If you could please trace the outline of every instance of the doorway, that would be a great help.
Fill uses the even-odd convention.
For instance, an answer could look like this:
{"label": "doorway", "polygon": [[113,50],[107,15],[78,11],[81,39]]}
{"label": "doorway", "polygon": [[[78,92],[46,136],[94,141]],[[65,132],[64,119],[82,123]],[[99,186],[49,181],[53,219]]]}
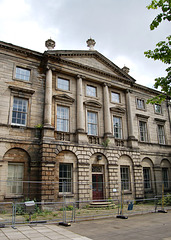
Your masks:
{"label": "doorway", "polygon": [[103,189],[103,174],[92,174],[92,186],[93,196],[93,200],[100,200],[104,198]]}

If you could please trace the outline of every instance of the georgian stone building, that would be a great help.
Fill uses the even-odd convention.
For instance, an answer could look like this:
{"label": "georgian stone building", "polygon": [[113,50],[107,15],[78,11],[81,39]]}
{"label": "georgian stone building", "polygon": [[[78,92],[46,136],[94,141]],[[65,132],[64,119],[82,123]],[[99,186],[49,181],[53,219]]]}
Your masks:
{"label": "georgian stone building", "polygon": [[55,41],[51,40],[46,41],[47,51],[41,53],[0,41],[0,171],[0,202],[15,198],[19,201],[27,196],[46,201],[61,201],[64,193],[70,201],[77,200],[90,200],[116,198],[120,193],[121,188],[128,198],[141,198],[150,193],[154,195],[162,192],[160,182],[164,182],[165,191],[169,191],[171,186],[171,127],[170,123],[171,113],[171,107],[170,102],[164,102],[160,105],[146,104],[146,100],[160,93],[158,91],[137,84],[135,79],[129,75],[129,70],[126,66],[121,69],[104,56],[94,49],[95,41],[90,39],[86,42],[90,50],[54,50]]}

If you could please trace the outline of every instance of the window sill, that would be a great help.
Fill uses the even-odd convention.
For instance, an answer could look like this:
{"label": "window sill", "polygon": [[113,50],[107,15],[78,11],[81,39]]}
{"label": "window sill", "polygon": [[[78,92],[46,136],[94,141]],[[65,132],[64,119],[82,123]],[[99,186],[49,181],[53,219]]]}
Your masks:
{"label": "window sill", "polygon": [[164,115],[162,113],[154,112],[156,115]]}
{"label": "window sill", "polygon": [[95,96],[91,96],[87,95],[85,97],[93,99],[99,100],[99,97]]}
{"label": "window sill", "polygon": [[11,127],[18,128],[22,128],[26,129],[26,125],[23,125],[11,124]]}
{"label": "window sill", "polygon": [[147,193],[153,193],[153,190],[151,189],[144,189],[144,192]]}
{"label": "window sill", "polygon": [[124,191],[124,195],[127,195],[132,194],[132,191],[128,190],[124,190],[123,193]]}
{"label": "window sill", "polygon": [[56,88],[56,91],[60,91],[68,93],[72,93],[71,90],[66,90],[58,88]]}
{"label": "window sill", "polygon": [[136,107],[137,110],[144,111],[148,111],[144,108],[145,109],[141,108]]}
{"label": "window sill", "polygon": [[151,142],[145,141],[140,141],[139,139],[139,143],[149,144]]}
{"label": "window sill", "polygon": [[23,195],[8,195],[4,197],[6,198],[4,199],[9,199],[13,198],[14,199],[23,198],[25,196]]}
{"label": "window sill", "polygon": [[15,81],[17,81],[22,82],[28,84],[32,85],[31,84],[33,83],[29,80],[30,81],[21,79],[15,78],[12,79]]}
{"label": "window sill", "polygon": [[72,193],[59,193],[59,198],[61,198],[65,196],[66,197],[74,197],[74,194]]}

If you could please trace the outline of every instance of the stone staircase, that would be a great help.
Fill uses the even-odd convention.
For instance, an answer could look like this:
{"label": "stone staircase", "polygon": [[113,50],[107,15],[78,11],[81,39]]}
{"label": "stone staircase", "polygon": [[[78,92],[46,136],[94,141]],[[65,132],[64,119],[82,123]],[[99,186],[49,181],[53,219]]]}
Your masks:
{"label": "stone staircase", "polygon": [[108,202],[100,201],[98,202],[91,202],[89,207],[92,208],[102,208],[115,206],[116,205],[111,202]]}

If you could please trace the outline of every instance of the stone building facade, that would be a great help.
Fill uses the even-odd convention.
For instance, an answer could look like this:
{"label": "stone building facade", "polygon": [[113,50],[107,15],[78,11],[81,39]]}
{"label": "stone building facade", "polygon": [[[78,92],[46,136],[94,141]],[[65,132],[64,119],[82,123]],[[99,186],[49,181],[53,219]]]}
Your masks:
{"label": "stone building facade", "polygon": [[154,105],[146,104],[146,100],[157,95],[158,91],[139,85],[129,74],[129,70],[126,66],[121,69],[104,56],[94,49],[95,41],[90,39],[86,42],[90,50],[54,50],[55,41],[50,40],[46,41],[47,51],[41,53],[0,41],[0,134],[0,201],[7,201],[14,198],[20,200],[26,197],[47,201],[62,201],[63,195],[67,196],[68,201],[117,198],[122,190],[126,197],[130,199],[143,197],[150,194],[155,195],[161,193],[161,184],[163,181],[165,190],[170,192],[171,184],[171,105],[169,101]]}

